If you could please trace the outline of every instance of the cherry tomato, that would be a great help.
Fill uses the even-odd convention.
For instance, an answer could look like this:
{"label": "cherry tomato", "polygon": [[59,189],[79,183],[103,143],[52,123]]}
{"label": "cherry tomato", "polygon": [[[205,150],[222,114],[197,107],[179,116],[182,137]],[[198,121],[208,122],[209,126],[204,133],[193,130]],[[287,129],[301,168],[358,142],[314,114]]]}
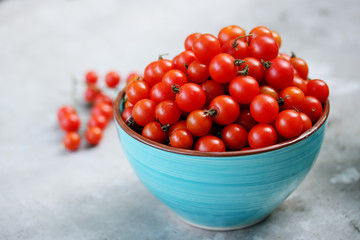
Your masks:
{"label": "cherry tomato", "polygon": [[77,131],[79,129],[80,125],[80,119],[76,113],[69,113],[61,117],[59,124],[60,122],[60,126],[64,131],[69,132]]}
{"label": "cherry tomato", "polygon": [[108,123],[108,120],[104,115],[100,114],[94,114],[96,115],[92,115],[88,121],[87,127],[88,125],[89,129],[91,127],[98,127],[102,129],[105,129]]}
{"label": "cherry tomato", "polygon": [[246,104],[250,103],[253,98],[259,93],[259,85],[256,79],[250,76],[239,76],[232,79],[229,85],[229,91],[230,95],[234,98],[241,104]]}
{"label": "cherry tomato", "polygon": [[300,135],[302,133],[303,125],[303,121],[300,114],[297,112],[293,110],[286,109],[286,110],[281,111],[278,115],[275,121],[275,127],[278,134],[283,137],[287,139],[291,139],[296,137]]}
{"label": "cherry tomato", "polygon": [[303,128],[302,132],[304,132],[311,128],[312,126],[312,122],[311,120],[305,113],[301,112],[300,111],[300,115],[302,119],[303,123]]}
{"label": "cherry tomato", "polygon": [[140,81],[135,81],[130,84],[126,89],[126,95],[128,99],[128,101],[132,103],[132,104],[136,104],[139,100],[149,98],[151,89],[149,85],[146,81]]}
{"label": "cherry tomato", "polygon": [[259,90],[259,93],[266,94],[267,94],[271,96],[276,99],[278,99],[279,95],[276,89],[268,85],[262,85]]}
{"label": "cherry tomato", "polygon": [[240,125],[235,123],[228,125],[222,130],[222,135],[221,139],[222,139],[227,149],[232,150],[239,150],[246,146],[248,142],[248,133],[246,129]]}
{"label": "cherry tomato", "polygon": [[238,38],[240,39],[236,39],[230,40],[226,42],[222,45],[222,52],[225,53],[229,54],[235,58],[236,59],[243,59],[249,56],[250,54],[250,50],[248,45],[243,39],[245,38]]}
{"label": "cherry tomato", "polygon": [[294,68],[302,79],[307,79],[309,70],[308,71],[308,66],[305,60],[302,59],[297,57],[293,54],[290,59],[290,62]]}
{"label": "cherry tomato", "polygon": [[307,95],[316,97],[321,103],[325,103],[328,98],[329,94],[329,89],[327,85],[323,80],[318,79],[314,79],[307,82]]}
{"label": "cherry tomato", "polygon": [[305,96],[303,104],[300,110],[302,112],[306,114],[311,120],[313,124],[319,119],[322,114],[322,105],[320,101],[316,98],[312,96]]}
{"label": "cherry tomato", "polygon": [[289,86],[291,86],[294,78],[294,73],[292,65],[289,62],[282,58],[276,58],[270,61],[271,65],[265,72],[265,81],[271,86],[278,90],[281,90]]}
{"label": "cherry tomato", "polygon": [[194,110],[187,116],[186,123],[186,127],[191,133],[193,135],[198,137],[203,136],[209,133],[212,127],[212,120],[210,115],[208,115],[206,111],[200,110]]}
{"label": "cherry tomato", "polygon": [[185,112],[191,112],[195,110],[200,109],[204,106],[206,99],[206,95],[204,91],[198,84],[192,83],[186,83],[180,87],[180,91],[176,94],[175,101],[181,110]]}
{"label": "cherry tomato", "polygon": [[290,57],[291,59],[290,55],[289,55],[285,53],[279,53],[278,57],[282,58],[288,61],[290,61]]}
{"label": "cherry tomato", "polygon": [[272,37],[274,38],[277,43],[280,49],[282,41],[280,36],[277,31],[272,30],[271,33],[272,33]]}
{"label": "cherry tomato", "polygon": [[69,131],[71,132],[67,132],[63,139],[63,143],[67,150],[73,151],[77,150],[80,146],[81,142],[81,138],[79,134],[80,133],[78,133],[74,131]]}
{"label": "cherry tomato", "polygon": [[96,97],[100,92],[100,90],[90,85],[86,88],[84,95],[84,98],[87,103],[93,103]]}
{"label": "cherry tomato", "polygon": [[176,68],[175,67],[174,63],[170,60],[166,59],[159,59],[153,66],[153,75],[155,83],[162,81],[163,76],[169,71]]}
{"label": "cherry tomato", "polygon": [[281,104],[281,109],[293,109],[291,110],[297,109],[297,110],[301,109],[305,96],[304,94],[300,89],[296,87],[291,86],[282,90],[279,95],[280,98],[283,102],[282,106]]}
{"label": "cherry tomato", "polygon": [[96,96],[93,103],[95,105],[103,103],[108,104],[110,106],[112,106],[113,103],[112,98],[105,94],[101,92],[99,92]]}
{"label": "cherry tomato", "polygon": [[237,123],[242,126],[248,131],[254,126],[258,123],[252,117],[249,109],[241,109],[239,116],[239,117],[236,122]]}
{"label": "cherry tomato", "polygon": [[122,113],[121,115],[123,120],[124,120],[124,122],[128,121],[129,118],[132,117],[132,111],[133,107],[127,107],[129,108],[125,108]]}
{"label": "cherry tomato", "polygon": [[154,100],[157,104],[158,103],[165,100],[175,100],[175,93],[167,91],[165,89],[162,83],[163,82],[158,82],[151,88],[150,95],[150,99]]}
{"label": "cherry tomato", "polygon": [[174,87],[178,88],[188,82],[186,75],[181,71],[176,69],[168,71],[163,77],[162,82],[164,88],[169,94],[174,93],[175,93]]}
{"label": "cherry tomato", "polygon": [[271,30],[264,26],[257,26],[253,28],[249,33],[249,35],[253,35],[248,37],[248,42],[251,43],[253,39],[257,37],[258,36],[266,36],[271,37],[273,36]]}
{"label": "cherry tomato", "polygon": [[275,120],[279,112],[279,106],[276,99],[271,96],[267,94],[259,94],[251,101],[250,106],[250,112],[252,116],[257,122],[262,123],[270,123]]}
{"label": "cherry tomato", "polygon": [[142,131],[142,136],[143,136],[149,139],[160,143],[164,143],[167,141],[168,137],[168,131],[165,129],[163,129],[159,122],[153,121],[148,123],[144,126],[144,127]]}
{"label": "cherry tomato", "polygon": [[238,118],[240,111],[240,107],[237,101],[232,97],[228,95],[221,95],[216,97],[211,101],[209,105],[209,109],[213,111],[212,118],[214,122],[220,125],[227,125],[236,121]]}
{"label": "cherry tomato", "polygon": [[101,128],[97,127],[91,127],[87,129],[85,133],[85,138],[89,144],[94,145],[98,145],[98,144],[102,138],[103,132]]}
{"label": "cherry tomato", "polygon": [[103,115],[109,120],[113,118],[113,111],[112,107],[105,103],[99,103],[101,104],[94,105],[91,110],[91,114],[94,115],[100,114]]}
{"label": "cherry tomato", "polygon": [[173,62],[175,66],[175,68],[185,73],[187,72],[187,69],[190,64],[197,59],[193,51],[186,50],[186,51],[181,52],[180,54],[174,57]]}
{"label": "cherry tomato", "polygon": [[209,78],[209,73],[208,66],[196,60],[197,61],[194,61],[189,65],[187,70],[187,74],[189,81],[189,82],[193,82],[199,84],[205,81]]}
{"label": "cherry tomato", "polygon": [[64,105],[66,106],[63,106],[59,109],[57,113],[58,121],[59,121],[66,115],[72,113],[76,114],[76,111],[74,107],[68,105]]}
{"label": "cherry tomato", "polygon": [[154,67],[157,63],[157,61],[154,61],[147,65],[144,71],[144,78],[143,80],[148,83],[149,86],[151,87],[157,83],[157,82],[161,82],[156,78],[155,77],[153,69]]}
{"label": "cherry tomato", "polygon": [[307,82],[300,77],[296,75],[294,75],[294,77],[292,85],[302,90],[302,91],[306,96],[307,90]]}
{"label": "cherry tomato", "polygon": [[222,83],[227,83],[231,81],[237,74],[238,70],[238,68],[235,64],[235,58],[230,55],[226,53],[220,53],[212,58],[209,65],[209,73],[212,79],[217,82]]}
{"label": "cherry tomato", "polygon": [[193,43],[197,38],[201,36],[201,34],[199,33],[193,33],[189,35],[185,40],[184,44],[185,50],[192,50],[193,44]]}
{"label": "cherry tomato", "polygon": [[129,82],[130,80],[131,79],[139,77],[141,77],[141,75],[137,72],[133,71],[135,72],[130,72],[127,77],[126,80],[126,82]]}
{"label": "cherry tomato", "polygon": [[88,71],[85,76],[86,83],[89,84],[96,84],[97,80],[98,80],[98,76],[96,72],[94,71]]}
{"label": "cherry tomato", "polygon": [[206,99],[205,106],[208,106],[211,101],[216,97],[220,95],[224,95],[225,93],[225,89],[224,85],[214,81],[215,80],[208,80],[200,84],[206,95]]}
{"label": "cherry tomato", "polygon": [[180,109],[175,102],[176,101],[170,100],[166,100],[164,101],[163,101],[158,104],[157,105],[155,109],[155,114],[156,118],[161,124],[162,125],[170,124],[170,125],[175,123],[180,119],[181,115],[181,111]]}
{"label": "cherry tomato", "polygon": [[155,113],[156,104],[155,101],[148,99],[142,99],[135,104],[132,111],[132,115],[134,120],[138,125],[143,126],[144,126],[150,122],[154,121],[156,120]]}
{"label": "cherry tomato", "polygon": [[[221,45],[223,45],[227,42],[236,38],[240,36],[244,36],[245,34],[245,30],[239,26],[235,25],[229,25],[231,26],[227,26],[221,29],[218,34],[218,38]],[[245,42],[246,40],[246,38],[245,38],[241,40]]]}
{"label": "cherry tomato", "polygon": [[221,139],[215,136],[211,135],[207,135],[203,136],[196,141],[194,149],[198,151],[209,152],[224,152],[226,149],[225,145]]}
{"label": "cherry tomato", "polygon": [[242,60],[246,61],[240,67],[248,65],[248,74],[246,75],[254,77],[259,83],[263,80],[265,72],[264,66],[262,64],[258,59],[252,57],[248,57]]}
{"label": "cherry tomato", "polygon": [[187,149],[191,149],[193,145],[193,137],[191,133],[188,130],[184,129],[177,129],[177,130],[173,132],[170,136],[170,146],[180,148]]}
{"label": "cherry tomato", "polygon": [[114,71],[111,71],[107,73],[105,79],[106,85],[110,88],[114,88],[118,85],[120,81],[120,77],[118,73]]}
{"label": "cherry tomato", "polygon": [[258,59],[259,60],[269,61],[277,57],[279,52],[279,48],[277,43],[273,37],[263,36],[258,36],[251,41],[250,46],[250,56]]}
{"label": "cherry tomato", "polygon": [[179,121],[171,125],[169,129],[169,135],[171,135],[175,130],[182,129],[187,129],[186,124],[186,120],[179,120]]}
{"label": "cherry tomato", "polygon": [[202,34],[201,36],[196,39],[193,43],[193,47],[192,49],[195,55],[198,59],[200,61],[204,63],[209,63],[212,58],[216,55],[220,53],[221,53],[221,46],[219,40],[214,36],[210,34]]}
{"label": "cherry tomato", "polygon": [[277,143],[277,140],[278,136],[274,127],[268,124],[261,123],[256,125],[249,131],[248,136],[248,142],[251,148],[254,149],[261,148],[273,145]]}

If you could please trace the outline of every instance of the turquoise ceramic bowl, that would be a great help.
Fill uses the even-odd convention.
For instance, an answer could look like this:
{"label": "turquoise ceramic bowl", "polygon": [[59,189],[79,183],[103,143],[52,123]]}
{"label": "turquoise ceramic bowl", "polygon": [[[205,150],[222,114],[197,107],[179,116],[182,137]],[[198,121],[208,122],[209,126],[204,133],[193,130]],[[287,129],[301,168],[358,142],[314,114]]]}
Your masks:
{"label": "turquoise ceramic bowl", "polygon": [[193,225],[203,228],[217,230],[226,230],[242,228],[255,224],[265,218],[287,198],[303,180],[310,170],[319,153],[323,141],[329,110],[329,103],[325,103],[323,113],[319,121],[310,129],[295,139],[262,149],[219,153],[207,153],[190,150],[179,149],[154,142],[143,137],[128,127],[121,118],[122,101],[125,91],[121,91],[114,103],[114,115],[121,144],[126,155],[139,179],[158,199],[185,221]]}

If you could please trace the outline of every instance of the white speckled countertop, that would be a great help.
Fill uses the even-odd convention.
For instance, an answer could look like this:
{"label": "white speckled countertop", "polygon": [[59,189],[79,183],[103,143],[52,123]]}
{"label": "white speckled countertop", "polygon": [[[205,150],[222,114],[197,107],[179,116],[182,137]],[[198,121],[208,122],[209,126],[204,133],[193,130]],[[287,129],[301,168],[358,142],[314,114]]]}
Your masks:
{"label": "white speckled countertop", "polygon": [[[360,101],[360,83],[358,67],[360,48],[358,25],[360,21],[360,2],[356,0],[350,1],[268,1],[164,1],[71,0],[57,1],[35,0],[0,0],[0,205],[0,240],[30,239],[35,240],[87,240],[180,239],[220,240],[227,239],[305,239],[360,239]],[[250,228],[227,232],[206,231],[189,226],[178,218],[148,192],[136,177],[125,158],[113,123],[106,129],[102,143],[96,148],[82,149],[75,153],[68,153],[62,146],[61,141],[63,134],[57,124],[56,111],[62,104],[72,104],[71,89],[71,77],[81,78],[88,69],[93,68],[103,75],[110,69],[118,70],[124,79],[129,72],[135,70],[142,71],[149,62],[157,58],[158,54],[169,53],[169,58],[182,51],[184,38],[192,32],[205,32],[216,34],[223,26],[237,24],[248,30],[257,25],[265,25],[279,32],[283,40],[282,51],[288,53],[293,50],[301,57],[307,60],[310,67],[310,77],[324,79],[331,88],[331,113],[323,147],[313,169],[296,191],[264,221]],[[84,107],[80,105],[80,113],[83,118],[88,117]]]}

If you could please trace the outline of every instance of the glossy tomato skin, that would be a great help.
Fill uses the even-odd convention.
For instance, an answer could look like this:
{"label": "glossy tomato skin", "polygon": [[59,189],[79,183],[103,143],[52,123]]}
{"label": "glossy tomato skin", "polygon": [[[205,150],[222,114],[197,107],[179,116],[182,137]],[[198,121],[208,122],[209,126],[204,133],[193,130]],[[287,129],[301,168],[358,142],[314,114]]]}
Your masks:
{"label": "glossy tomato skin", "polygon": [[316,98],[312,96],[305,96],[305,98],[302,106],[300,110],[302,112],[306,114],[311,120],[313,124],[319,119],[322,113],[322,105],[320,101]]}
{"label": "glossy tomato skin", "polygon": [[147,138],[156,142],[163,143],[164,143],[167,141],[168,137],[168,131],[164,130],[163,129],[160,124],[159,122],[153,121],[148,123],[144,126],[144,127],[142,131],[142,135]]}
{"label": "glossy tomato skin", "polygon": [[158,82],[156,78],[155,77],[153,69],[154,65],[156,65],[157,61],[154,61],[147,65],[144,71],[144,82],[145,80],[148,84],[150,88],[151,87]]}
{"label": "glossy tomato skin", "polygon": [[199,33],[193,33],[191,34],[185,39],[184,44],[185,50],[192,50],[193,44],[194,41],[202,35]]}
{"label": "glossy tomato skin", "polygon": [[272,36],[275,40],[277,43],[280,49],[282,41],[281,37],[278,32],[277,32],[273,30],[271,30]]}
{"label": "glossy tomato skin", "polygon": [[299,113],[302,119],[303,123],[303,127],[302,132],[304,132],[311,128],[312,127],[312,123],[311,120],[305,113],[301,112]]}
{"label": "glossy tomato skin", "polygon": [[307,79],[309,70],[308,71],[308,66],[305,60],[301,58],[295,57],[291,57],[290,60],[290,62],[301,78],[306,80]]}
{"label": "glossy tomato skin", "polygon": [[250,56],[250,50],[248,44],[242,39],[236,39],[238,40],[233,39],[226,42],[222,45],[222,52],[225,53],[229,54],[235,58],[236,59],[243,59]]}
{"label": "glossy tomato skin", "polygon": [[187,73],[188,78],[189,82],[191,82],[199,84],[206,81],[209,77],[209,70],[207,65],[202,63],[199,61],[195,60],[188,66]]}
{"label": "glossy tomato skin", "polygon": [[154,121],[156,120],[155,113],[155,109],[157,104],[152,100],[148,99],[142,99],[135,104],[132,110],[132,116],[137,124],[141,126],[144,126],[150,122]]}
{"label": "glossy tomato skin", "polygon": [[209,65],[209,73],[212,79],[217,82],[222,83],[227,83],[231,81],[237,74],[239,68],[235,65],[235,61],[234,57],[226,53],[221,53],[213,57]]}
{"label": "glossy tomato skin", "polygon": [[182,71],[176,69],[168,71],[166,74],[165,73],[162,79],[162,83],[164,88],[169,94],[174,93],[175,93],[173,88],[176,87],[180,87],[186,83],[188,82],[188,80],[186,76]]}
{"label": "glossy tomato skin", "polygon": [[238,68],[241,69],[245,66],[248,65],[248,74],[246,75],[254,77],[259,83],[261,83],[264,77],[265,71],[265,69],[261,62],[257,59],[252,57],[248,57],[243,59],[245,62]]}
{"label": "glossy tomato skin", "polygon": [[96,72],[91,70],[92,71],[88,71],[85,76],[85,80],[87,84],[96,84],[98,79],[98,76]]}
{"label": "glossy tomato skin", "polygon": [[111,72],[108,72],[105,78],[106,85],[110,88],[114,88],[119,84],[120,80],[120,76],[117,72],[113,71],[109,71]]}
{"label": "glossy tomato skin", "polygon": [[177,130],[173,132],[170,136],[170,146],[177,147],[177,148],[190,149],[193,147],[193,142],[194,142],[192,134],[187,130],[185,129],[177,129]]}
{"label": "glossy tomato skin", "polygon": [[211,152],[224,152],[226,149],[225,145],[221,139],[215,136],[211,135],[206,135],[200,138],[196,141],[194,149],[198,151]]}
{"label": "glossy tomato skin", "polygon": [[250,76],[238,76],[234,78],[230,81],[229,87],[229,91],[230,95],[236,99],[240,104],[249,104],[256,95],[258,95],[259,91],[259,85],[256,79]]}
{"label": "glossy tomato skin", "polygon": [[139,100],[147,98],[149,98],[151,89],[148,83],[145,81],[139,80],[141,81],[135,81],[129,84],[127,88],[126,89],[126,95],[128,99],[128,101],[132,103],[132,104],[136,104]]}
{"label": "glossy tomato skin", "polygon": [[225,93],[225,89],[224,85],[217,82],[213,80],[208,80],[200,84],[206,95],[206,99],[205,106],[208,106],[211,101],[216,97],[220,95],[224,95]]}
{"label": "glossy tomato skin", "polygon": [[165,59],[160,59],[162,60],[158,60],[153,66],[153,75],[155,83],[162,81],[163,76],[169,71],[173,69],[175,69],[175,65],[171,60]]}
{"label": "glossy tomato skin", "polygon": [[250,56],[258,59],[259,60],[269,61],[277,57],[279,52],[279,48],[277,43],[273,37],[263,36],[258,36],[253,39],[250,44]]}
{"label": "glossy tomato skin", "polygon": [[276,99],[275,99],[271,96],[267,94],[259,94],[251,101],[250,106],[250,112],[252,116],[257,122],[262,123],[269,123],[273,122],[276,118],[279,112],[279,106]]}
{"label": "glossy tomato skin", "polygon": [[157,104],[158,103],[162,101],[169,100],[175,100],[175,93],[170,92],[165,90],[165,89],[163,86],[162,82],[159,82],[154,85],[153,86],[150,91],[150,99],[154,100]]}
{"label": "glossy tomato skin", "polygon": [[214,36],[210,34],[203,34],[193,42],[193,47],[192,49],[195,55],[198,59],[200,61],[204,63],[209,63],[213,57],[220,53],[221,53],[221,46],[219,40]]}
{"label": "glossy tomato skin", "polygon": [[181,111],[180,109],[175,102],[176,101],[170,100],[166,100],[157,104],[156,108],[155,109],[155,116],[158,121],[163,125],[170,124],[170,125],[175,123],[180,119],[181,115]]}
{"label": "glossy tomato skin", "polygon": [[268,85],[262,85],[259,89],[259,93],[266,94],[270,95],[271,96],[276,99],[280,98],[279,97],[279,94],[276,89]]}
{"label": "glossy tomato skin", "polygon": [[239,150],[246,146],[248,142],[248,133],[246,129],[240,125],[235,123],[228,125],[222,130],[221,140],[222,139],[225,145],[228,150]]}
{"label": "glossy tomato skin", "polygon": [[57,116],[59,122],[65,115],[72,113],[76,114],[76,112],[75,108],[69,105],[64,105],[66,106],[62,106],[59,110],[58,109]]}
{"label": "glossy tomato skin", "polygon": [[248,141],[251,148],[254,149],[261,148],[273,145],[277,143],[278,136],[276,131],[273,126],[269,125],[271,124],[265,124],[261,123],[256,125],[249,131],[248,137]]}
{"label": "glossy tomato skin", "polygon": [[103,131],[101,128],[97,127],[91,127],[87,129],[85,133],[85,138],[89,144],[94,145],[98,145],[101,139],[102,139]]}
{"label": "glossy tomato skin", "polygon": [[205,111],[201,110],[194,110],[187,116],[186,123],[186,129],[188,129],[191,133],[193,135],[197,137],[200,137],[205,135],[209,133],[212,127],[212,121],[211,116],[207,115]]}
{"label": "glossy tomato skin", "polygon": [[273,37],[272,33],[270,29],[264,26],[257,26],[253,28],[249,33],[249,35],[253,35],[248,37],[248,41],[250,44],[252,40],[258,36],[264,36]]}
{"label": "glossy tomato skin", "polygon": [[208,108],[215,111],[215,113],[212,117],[213,121],[218,124],[221,125],[227,125],[236,121],[237,120],[240,113],[240,107],[237,101],[232,97],[228,95],[221,95],[216,97],[211,101]]}
{"label": "glossy tomato skin", "polygon": [[306,96],[307,92],[307,83],[308,81],[303,79],[300,77],[296,75],[294,75],[294,77],[292,85],[302,90],[302,91]]}
{"label": "glossy tomato skin", "polygon": [[181,110],[185,112],[191,112],[198,109],[202,109],[205,103],[206,99],[206,95],[204,91],[198,84],[192,83],[187,83],[180,87],[180,91],[176,94],[175,101]]}
{"label": "glossy tomato skin", "polygon": [[79,133],[75,131],[69,131],[71,132],[67,132],[63,139],[63,143],[66,149],[70,150],[71,151],[75,151],[80,147],[81,141],[81,137]]}
{"label": "glossy tomato skin", "polygon": [[265,80],[267,84],[273,87],[278,90],[281,90],[289,86],[291,86],[294,78],[294,71],[292,65],[286,60],[282,58],[276,58],[270,61],[272,65],[265,72]]}
{"label": "glossy tomato skin", "polygon": [[243,127],[248,131],[259,122],[255,121],[251,115],[250,110],[248,109],[241,109],[239,116],[239,117],[236,122],[237,123]]}
{"label": "glossy tomato skin", "polygon": [[186,124],[186,120],[179,120],[179,121],[171,125],[169,129],[169,135],[171,135],[175,130],[182,129],[187,129]]}
{"label": "glossy tomato skin", "polygon": [[68,132],[78,131],[78,130],[80,126],[80,120],[79,116],[75,113],[70,113],[65,115],[61,118],[59,123],[61,128],[65,131]]}
{"label": "glossy tomato skin", "polygon": [[329,94],[329,90],[328,86],[323,80],[317,79],[312,79],[314,80],[309,80],[307,84],[307,95],[316,97],[321,103],[325,103],[328,98]]}
{"label": "glossy tomato skin", "polygon": [[[221,45],[223,45],[229,41],[234,39],[240,36],[244,36],[245,34],[245,30],[239,26],[235,25],[230,25],[221,29],[218,34],[218,38]],[[247,38],[243,38],[241,41],[245,42]]]}
{"label": "glossy tomato skin", "polygon": [[198,60],[193,52],[194,51],[189,51],[188,50],[181,52],[181,53],[174,57],[173,62],[175,66],[176,69],[180,70],[185,73],[187,72],[187,68],[193,61]]}
{"label": "glossy tomato skin", "polygon": [[300,114],[296,111],[287,109],[280,112],[277,117],[275,121],[275,127],[278,134],[283,137],[287,139],[291,139],[296,137],[300,135],[302,133],[303,125],[303,121]]}
{"label": "glossy tomato skin", "polygon": [[282,99],[283,103],[281,106],[281,109],[293,109],[291,110],[297,109],[297,110],[301,109],[305,96],[301,89],[298,88],[293,86],[289,86],[291,87],[287,87],[280,92],[279,97]]}

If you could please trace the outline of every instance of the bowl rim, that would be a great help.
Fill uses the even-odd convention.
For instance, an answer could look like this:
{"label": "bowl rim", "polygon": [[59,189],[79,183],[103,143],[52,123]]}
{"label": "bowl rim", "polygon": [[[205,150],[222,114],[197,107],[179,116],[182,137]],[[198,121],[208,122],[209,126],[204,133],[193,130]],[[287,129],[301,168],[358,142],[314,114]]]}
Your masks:
{"label": "bowl rim", "polygon": [[309,129],[300,135],[296,138],[284,141],[267,147],[255,149],[243,150],[232,151],[218,152],[204,152],[195,150],[176,148],[171,146],[156,142],[152,140],[146,138],[129,127],[122,118],[120,111],[120,106],[121,100],[125,95],[125,89],[122,89],[118,94],[114,102],[113,107],[114,113],[114,117],[116,121],[123,131],[125,131],[128,135],[142,143],[155,148],[161,150],[177,154],[186,155],[196,156],[211,157],[225,157],[240,156],[253,155],[268,152],[275,150],[281,149],[294,144],[303,140],[309,137],[316,132],[319,128],[323,126],[327,119],[329,115],[330,109],[330,104],[328,99],[323,105],[323,110],[322,114],[317,122]]}

